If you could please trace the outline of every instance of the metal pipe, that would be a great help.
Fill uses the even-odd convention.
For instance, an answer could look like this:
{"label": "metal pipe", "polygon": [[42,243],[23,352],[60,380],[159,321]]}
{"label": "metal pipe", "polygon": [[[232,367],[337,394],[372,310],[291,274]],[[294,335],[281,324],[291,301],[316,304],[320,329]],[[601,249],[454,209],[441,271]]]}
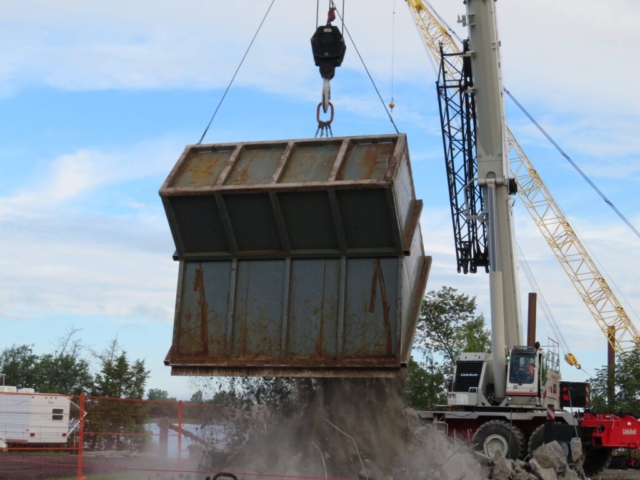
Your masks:
{"label": "metal pipe", "polygon": [[537,298],[537,293],[531,292],[528,297],[528,321],[527,342],[527,346],[531,347],[535,346],[536,338],[536,332]]}
{"label": "metal pipe", "polygon": [[608,366],[607,397],[609,408],[614,408],[615,402],[615,368],[616,354],[614,346],[615,342],[615,335],[616,331],[615,327],[611,326],[608,329]]}

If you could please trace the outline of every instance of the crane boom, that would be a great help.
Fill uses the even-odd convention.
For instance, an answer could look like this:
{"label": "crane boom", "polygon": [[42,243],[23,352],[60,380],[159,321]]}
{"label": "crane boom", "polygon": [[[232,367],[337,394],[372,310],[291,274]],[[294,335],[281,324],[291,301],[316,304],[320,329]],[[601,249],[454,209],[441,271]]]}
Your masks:
{"label": "crane boom", "polygon": [[[508,144],[511,176],[516,180],[518,195],[558,260],[607,339],[618,352],[630,350],[640,343],[640,334],[582,243],[554,198],[510,129],[506,126],[506,136]],[[461,54],[461,49],[432,9],[422,0],[406,0],[425,46],[438,63],[441,59],[441,54]],[[457,62],[457,68],[463,68],[461,55],[453,55],[446,60],[453,63]],[[449,78],[453,79],[455,70],[451,69],[443,73]],[[610,328],[615,328],[615,335],[609,336]]]}

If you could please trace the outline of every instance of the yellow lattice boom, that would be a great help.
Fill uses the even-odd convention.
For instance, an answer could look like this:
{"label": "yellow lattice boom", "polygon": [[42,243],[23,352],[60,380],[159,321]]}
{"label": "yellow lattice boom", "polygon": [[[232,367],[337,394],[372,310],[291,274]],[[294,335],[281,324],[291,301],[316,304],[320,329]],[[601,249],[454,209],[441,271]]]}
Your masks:
{"label": "yellow lattice boom", "polygon": [[[506,130],[509,147],[511,173],[518,183],[518,195],[556,257],[605,336],[615,349],[620,352],[628,350],[640,344],[640,334],[571,226],[569,222],[524,151],[507,125]],[[439,64],[441,44],[445,53],[459,53],[461,49],[431,9],[421,0],[407,0],[416,24],[427,49]],[[615,329],[615,336],[609,336],[610,329]],[[462,58],[457,56],[461,68]]]}

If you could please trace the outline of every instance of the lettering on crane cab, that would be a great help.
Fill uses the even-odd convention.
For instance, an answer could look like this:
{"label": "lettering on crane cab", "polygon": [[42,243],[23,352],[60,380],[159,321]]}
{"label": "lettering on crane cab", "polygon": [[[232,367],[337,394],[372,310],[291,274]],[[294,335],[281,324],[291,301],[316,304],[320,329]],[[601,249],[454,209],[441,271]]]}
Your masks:
{"label": "lettering on crane cab", "polygon": [[636,429],[622,429],[622,434],[625,435],[636,435],[637,433]]}

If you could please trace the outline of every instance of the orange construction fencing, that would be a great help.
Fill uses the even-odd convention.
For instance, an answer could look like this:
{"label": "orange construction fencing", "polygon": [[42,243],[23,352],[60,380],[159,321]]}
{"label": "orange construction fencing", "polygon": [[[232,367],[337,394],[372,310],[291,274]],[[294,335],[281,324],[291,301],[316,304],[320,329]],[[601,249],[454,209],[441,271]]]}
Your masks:
{"label": "orange construction fencing", "polygon": [[[137,400],[84,396],[72,396],[30,393],[0,393],[0,480],[191,480],[213,478],[219,473],[202,466],[212,462],[202,462],[207,454],[224,449],[229,433],[224,427],[222,406],[208,403],[200,404],[171,400]],[[262,472],[229,472],[229,476],[220,476],[220,480],[303,478],[311,480],[317,477],[300,477]]]}

